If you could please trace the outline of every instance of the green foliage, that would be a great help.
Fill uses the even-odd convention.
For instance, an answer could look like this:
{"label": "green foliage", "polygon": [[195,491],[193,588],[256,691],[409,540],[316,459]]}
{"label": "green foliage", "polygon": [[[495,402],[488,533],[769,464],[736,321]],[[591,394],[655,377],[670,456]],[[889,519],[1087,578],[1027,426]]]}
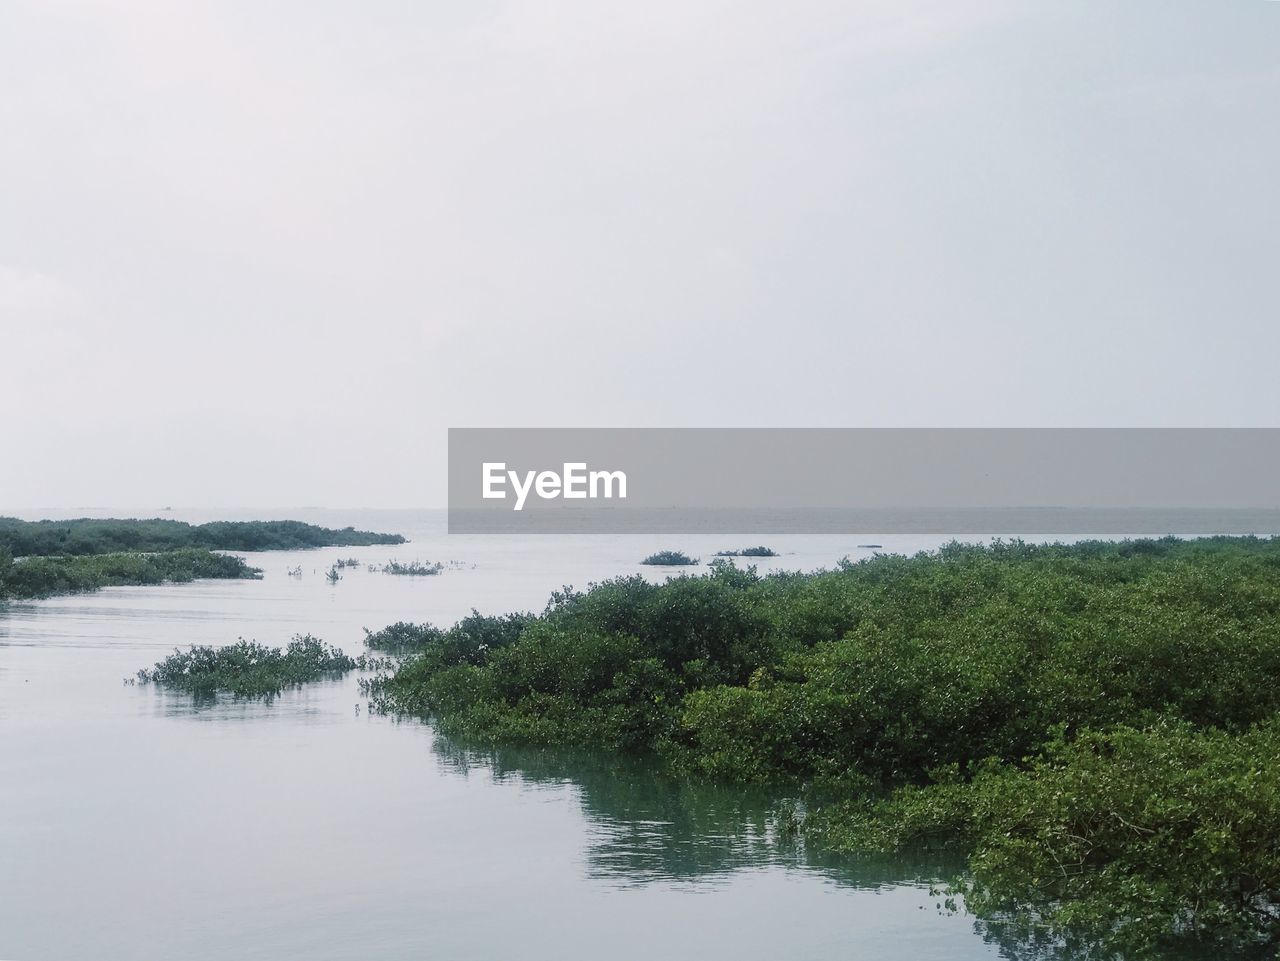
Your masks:
{"label": "green foliage", "polygon": [[418,625],[407,622],[398,622],[376,632],[365,629],[365,645],[371,649],[397,655],[405,655],[422,651],[430,645],[434,645],[445,633],[427,624]]}
{"label": "green foliage", "polygon": [[[788,780],[807,784],[814,799],[837,795],[805,825],[812,837],[843,848],[873,850],[944,846],[972,852],[966,894],[973,909],[1027,927],[1133,951],[1172,939],[1275,940],[1277,836],[1276,726],[1280,708],[1280,539],[1163,539],[1115,543],[952,545],[916,557],[879,556],[814,574],[758,574],[716,561],[708,575],[652,584],[637,576],[554,594],[545,612],[479,644],[464,630],[417,629],[414,651],[384,689],[390,708],[435,716],[444,730],[479,739],[658,751],[677,771],[737,781]],[[1051,869],[1068,874],[1049,885]]]}
{"label": "green foliage", "polygon": [[715,557],[776,557],[780,555],[769,547],[763,546],[751,547],[738,550],[730,550],[720,551],[716,553]]}
{"label": "green foliage", "polygon": [[1092,947],[1096,957],[1157,958],[1188,942],[1234,956],[1280,941],[1280,720],[1274,719],[1239,734],[1165,721],[1143,731],[1125,726],[1054,742],[1026,767],[988,761],[965,780],[955,767],[939,773],[937,784],[899,789],[883,800],[847,802],[813,817],[808,830],[839,849],[889,852],[948,846],[968,851],[970,872],[956,887],[979,916],[998,918],[1028,941],[1047,936]]}
{"label": "green foliage", "polygon": [[241,558],[198,549],[184,549],[149,554],[125,553],[62,557],[31,557],[15,562],[0,548],[0,598],[33,598],[94,591],[107,586],[153,585],[168,582],[187,582],[199,578],[221,578],[232,579],[259,578],[262,572],[250,566]]}
{"label": "green foliage", "polygon": [[422,676],[462,664],[477,665],[483,663],[492,651],[514,643],[533,619],[530,615],[516,614],[494,617],[484,616],[474,611],[460,621],[446,632],[430,625],[399,622],[377,632],[366,631],[365,643],[368,648],[398,656],[419,655],[414,668]]}
{"label": "green foliage", "polygon": [[657,566],[691,566],[699,563],[698,558],[692,558],[680,551],[664,550],[649,555],[640,562],[644,565]]}
{"label": "green foliage", "polygon": [[198,525],[167,519],[101,519],[85,518],[61,521],[44,520],[32,522],[0,517],[0,547],[17,557],[68,555],[79,556],[121,552],[153,552],[187,548],[203,548],[213,550],[250,551],[405,543],[401,535],[358,531],[351,528],[329,529],[297,521],[214,522]]}
{"label": "green foliage", "polygon": [[241,638],[236,644],[220,647],[194,646],[187,652],[177,650],[150,670],[140,670],[136,676],[144,684],[151,683],[199,696],[211,696],[219,692],[248,697],[271,697],[289,687],[324,678],[339,677],[357,667],[358,662],[341,651],[308,634],[295,636],[285,649],[271,648]]}

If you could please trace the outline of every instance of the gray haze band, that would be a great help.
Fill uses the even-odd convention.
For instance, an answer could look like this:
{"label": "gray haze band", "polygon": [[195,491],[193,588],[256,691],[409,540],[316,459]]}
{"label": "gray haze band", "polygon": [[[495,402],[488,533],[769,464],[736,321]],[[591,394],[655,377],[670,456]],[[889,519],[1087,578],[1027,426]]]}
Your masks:
{"label": "gray haze band", "polygon": [[[1280,429],[451,429],[449,433],[449,528],[451,533],[920,533],[1013,535],[1280,533]],[[626,498],[544,499],[530,491],[518,512],[513,491],[504,499],[483,498],[483,464],[501,463],[522,477],[529,471],[564,473],[566,464],[585,464],[588,471],[625,472]]]}

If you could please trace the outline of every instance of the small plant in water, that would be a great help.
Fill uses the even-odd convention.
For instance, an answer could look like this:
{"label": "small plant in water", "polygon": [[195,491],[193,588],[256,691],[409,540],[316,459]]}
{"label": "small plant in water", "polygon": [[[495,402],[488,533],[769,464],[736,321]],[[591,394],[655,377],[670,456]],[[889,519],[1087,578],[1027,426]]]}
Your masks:
{"label": "small plant in water", "polygon": [[440,574],[444,569],[444,565],[440,563],[422,562],[415,560],[408,563],[403,563],[395,561],[388,562],[382,569],[384,573],[403,576],[432,576]]}
{"label": "small plant in water", "polygon": [[334,564],[325,575],[326,580],[331,584],[335,584],[340,580],[342,576],[339,572],[338,565]]}
{"label": "small plant in water", "polygon": [[720,557],[775,557],[779,556],[777,552],[770,548],[765,546],[758,546],[754,547],[750,547],[739,550],[727,550],[717,552],[715,556]]}
{"label": "small plant in water", "polygon": [[644,565],[657,566],[687,566],[699,564],[699,558],[692,558],[680,551],[665,550],[651,554],[640,562]]}

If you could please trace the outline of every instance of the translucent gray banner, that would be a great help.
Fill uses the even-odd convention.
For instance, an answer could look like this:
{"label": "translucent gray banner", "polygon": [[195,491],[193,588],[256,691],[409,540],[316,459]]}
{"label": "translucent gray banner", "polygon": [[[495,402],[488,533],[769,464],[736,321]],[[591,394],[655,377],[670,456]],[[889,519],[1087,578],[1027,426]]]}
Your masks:
{"label": "translucent gray banner", "polygon": [[1280,429],[453,429],[449,430],[449,528],[452,533],[924,533],[1030,535],[1280,534]]}

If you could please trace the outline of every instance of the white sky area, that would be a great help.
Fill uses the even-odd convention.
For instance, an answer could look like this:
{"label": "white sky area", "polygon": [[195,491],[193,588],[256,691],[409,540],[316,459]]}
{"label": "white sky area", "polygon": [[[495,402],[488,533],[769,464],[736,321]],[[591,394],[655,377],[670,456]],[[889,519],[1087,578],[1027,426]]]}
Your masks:
{"label": "white sky area", "polygon": [[0,510],[44,506],[443,505],[447,426],[1275,426],[1280,405],[1280,2],[905,0],[442,2],[224,2],[7,0],[0,20]]}

